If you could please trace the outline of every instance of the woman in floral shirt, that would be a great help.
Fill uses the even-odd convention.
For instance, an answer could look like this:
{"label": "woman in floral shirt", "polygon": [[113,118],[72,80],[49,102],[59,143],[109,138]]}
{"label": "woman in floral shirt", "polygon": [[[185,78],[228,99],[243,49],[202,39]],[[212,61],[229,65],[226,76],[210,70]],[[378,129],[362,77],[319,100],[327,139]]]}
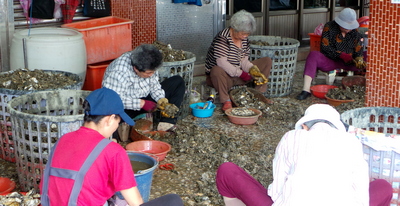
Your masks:
{"label": "woman in floral shirt", "polygon": [[327,22],[325,25],[322,33],[320,51],[311,51],[307,58],[304,71],[304,81],[303,90],[296,98],[299,100],[303,100],[311,96],[310,89],[312,79],[316,76],[317,70],[320,70],[326,72],[332,71],[336,69],[343,69],[349,71],[358,71],[366,67],[363,54],[364,54],[361,39],[364,37],[358,31],[359,24],[356,19],[356,14],[354,10],[349,8],[346,8],[341,11],[334,21]]}

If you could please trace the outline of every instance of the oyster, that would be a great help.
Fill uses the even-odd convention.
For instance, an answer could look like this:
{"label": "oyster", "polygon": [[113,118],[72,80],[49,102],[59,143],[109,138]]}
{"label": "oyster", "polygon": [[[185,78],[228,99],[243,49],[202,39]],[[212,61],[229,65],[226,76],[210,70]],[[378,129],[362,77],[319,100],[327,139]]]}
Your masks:
{"label": "oyster", "polygon": [[19,69],[12,72],[7,73],[0,75],[0,86],[1,88],[17,90],[42,90],[49,89],[60,88],[71,85],[77,82],[70,77],[61,74],[51,73],[46,72],[42,70],[34,69],[36,70]]}
{"label": "oyster", "polygon": [[274,46],[272,45],[271,45],[267,42],[259,40],[253,40],[249,42],[251,43],[250,44],[261,46]]}
{"label": "oyster", "polygon": [[234,108],[231,110],[231,114],[237,116],[253,116],[257,114],[254,111],[247,108],[241,107],[237,107],[239,108]]}
{"label": "oyster", "polygon": [[231,98],[234,103],[239,107],[253,108],[257,109],[262,110],[267,108],[267,104],[256,97],[257,96],[246,87],[240,87],[236,89],[237,91],[231,93]]}
{"label": "oyster", "polygon": [[161,114],[166,117],[171,117],[171,118],[175,117],[178,112],[179,112],[179,108],[176,105],[172,104],[167,104],[164,106],[164,110],[161,111]]}
{"label": "oyster", "polygon": [[354,99],[350,97],[351,95],[351,93],[350,88],[347,87],[346,89],[342,89],[338,88],[331,89],[327,92],[326,96],[332,99],[343,100],[350,100]]}
{"label": "oyster", "polygon": [[183,50],[174,50],[170,44],[166,44],[159,41],[156,41],[152,44],[155,46],[162,52],[163,56],[163,61],[166,62],[170,62],[186,60],[186,56]]}
{"label": "oyster", "polygon": [[35,193],[34,189],[24,194],[18,192],[14,192],[10,194],[4,196],[0,196],[0,205],[9,206],[36,206],[40,204],[40,195]]}

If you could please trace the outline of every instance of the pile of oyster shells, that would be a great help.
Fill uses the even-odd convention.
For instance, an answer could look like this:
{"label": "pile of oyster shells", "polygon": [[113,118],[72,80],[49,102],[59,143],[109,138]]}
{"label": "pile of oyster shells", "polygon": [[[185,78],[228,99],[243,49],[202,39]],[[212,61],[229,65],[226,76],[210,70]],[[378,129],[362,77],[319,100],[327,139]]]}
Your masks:
{"label": "pile of oyster shells", "polygon": [[249,42],[251,43],[250,44],[261,46],[275,46],[277,45],[272,45],[265,41],[257,40],[253,40]]}
{"label": "pile of oyster shells", "polygon": [[233,108],[231,111],[232,115],[239,116],[254,116],[256,113],[254,111],[247,108],[241,107],[235,107],[237,108]]}
{"label": "pile of oyster shells", "polygon": [[230,91],[232,101],[236,104],[238,104],[236,106],[240,107],[253,108],[261,110],[267,108],[267,104],[257,97],[256,96],[252,91],[255,91],[245,86],[240,86],[242,87],[238,87],[235,89]]}
{"label": "pile of oyster shells", "polygon": [[35,190],[30,190],[30,191],[25,194],[24,194],[17,192],[13,192],[9,194],[4,196],[0,196],[0,205],[9,206],[38,206],[40,203],[40,194],[36,194],[34,191]]}
{"label": "pile of oyster shells", "polygon": [[44,90],[48,89],[61,88],[67,86],[72,85],[76,83],[76,81],[69,77],[65,75],[60,73],[56,73],[46,72],[43,70],[34,69],[36,70],[20,69],[9,72],[0,73],[0,88],[10,89],[15,90]]}
{"label": "pile of oyster shells", "polygon": [[184,51],[182,50],[174,50],[170,44],[166,44],[159,41],[156,41],[152,44],[155,46],[162,52],[163,56],[163,61],[166,62],[170,62],[186,60],[186,56]]}

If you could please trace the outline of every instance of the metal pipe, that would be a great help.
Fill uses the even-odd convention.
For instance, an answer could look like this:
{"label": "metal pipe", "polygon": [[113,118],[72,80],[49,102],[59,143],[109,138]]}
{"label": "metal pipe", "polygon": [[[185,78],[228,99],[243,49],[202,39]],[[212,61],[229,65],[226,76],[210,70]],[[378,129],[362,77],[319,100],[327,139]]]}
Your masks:
{"label": "metal pipe", "polygon": [[23,43],[23,48],[24,62],[25,69],[28,69],[27,54],[27,53],[26,38],[24,38],[22,39]]}

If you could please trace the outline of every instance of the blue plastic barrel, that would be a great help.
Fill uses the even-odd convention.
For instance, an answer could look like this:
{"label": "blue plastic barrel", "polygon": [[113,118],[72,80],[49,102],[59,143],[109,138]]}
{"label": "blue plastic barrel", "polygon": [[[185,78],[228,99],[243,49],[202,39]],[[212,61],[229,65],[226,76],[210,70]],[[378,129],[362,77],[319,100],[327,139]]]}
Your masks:
{"label": "blue plastic barrel", "polygon": [[142,197],[144,202],[147,202],[149,199],[152,182],[153,173],[154,171],[158,166],[158,161],[156,158],[146,154],[133,152],[128,152],[128,154],[130,161],[134,161],[143,162],[152,166],[148,169],[139,171],[134,175],[138,186],[137,186],[140,193]]}

